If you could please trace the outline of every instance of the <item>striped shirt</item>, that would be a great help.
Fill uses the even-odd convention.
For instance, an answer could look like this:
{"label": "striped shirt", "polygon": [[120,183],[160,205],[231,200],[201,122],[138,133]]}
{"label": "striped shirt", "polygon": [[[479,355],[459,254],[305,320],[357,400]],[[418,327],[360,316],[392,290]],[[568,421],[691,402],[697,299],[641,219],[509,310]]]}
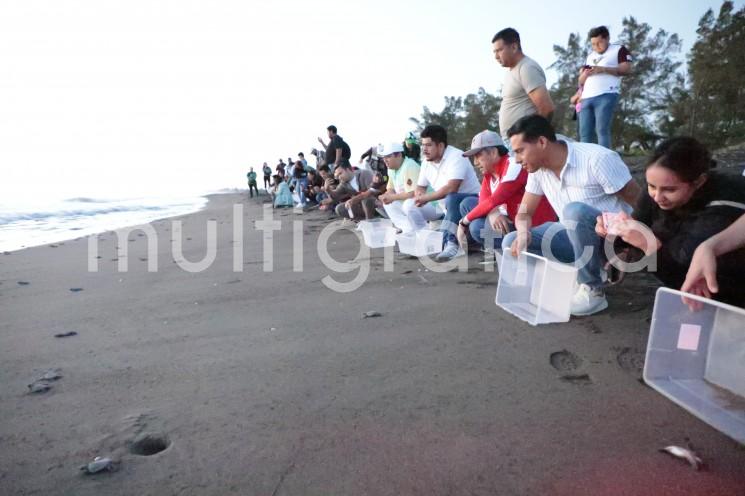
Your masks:
{"label": "striped shirt", "polygon": [[628,169],[617,153],[599,145],[587,143],[567,142],[567,160],[558,178],[554,172],[543,168],[529,175],[525,191],[537,195],[546,196],[551,206],[563,222],[563,207],[572,202],[580,202],[591,206],[602,212],[621,212],[631,213],[632,207],[616,195],[632,178]]}

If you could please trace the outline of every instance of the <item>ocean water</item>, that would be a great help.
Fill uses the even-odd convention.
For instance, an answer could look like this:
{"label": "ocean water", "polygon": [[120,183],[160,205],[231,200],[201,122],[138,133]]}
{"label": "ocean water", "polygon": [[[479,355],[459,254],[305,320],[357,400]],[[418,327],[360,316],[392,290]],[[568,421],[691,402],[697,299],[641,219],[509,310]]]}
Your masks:
{"label": "ocean water", "polygon": [[31,203],[14,201],[12,205],[0,203],[0,252],[9,251],[72,239],[79,237],[125,227],[143,224],[159,219],[187,214],[201,210],[207,202],[206,196],[192,196],[166,197],[116,198],[98,198],[80,197]]}

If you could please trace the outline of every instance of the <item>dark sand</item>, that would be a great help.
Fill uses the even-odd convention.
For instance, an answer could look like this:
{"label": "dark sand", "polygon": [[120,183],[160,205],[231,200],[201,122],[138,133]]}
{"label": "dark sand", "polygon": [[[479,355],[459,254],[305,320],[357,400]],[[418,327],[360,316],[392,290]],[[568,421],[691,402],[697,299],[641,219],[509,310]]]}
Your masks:
{"label": "dark sand", "polygon": [[[184,217],[185,258],[199,261],[206,251],[206,220],[218,220],[217,260],[202,273],[187,273],[174,263],[170,251],[171,219],[152,223],[159,234],[158,272],[147,273],[146,239],[133,232],[128,243],[129,272],[118,273],[114,236],[101,235],[99,272],[87,273],[87,238],[0,255],[0,494],[5,495],[549,495],[745,495],[745,449],[639,382],[654,291],[652,279],[637,274],[611,290],[609,311],[565,324],[531,327],[495,307],[496,272],[484,272],[479,255],[471,255],[468,273],[432,273],[416,260],[394,256],[394,272],[384,272],[382,250],[372,251],[371,274],[362,288],[347,294],[334,293],[320,282],[330,271],[319,261],[314,244],[326,221],[324,213],[277,212],[284,228],[274,236],[274,272],[262,272],[261,232],[253,230],[252,220],[260,215],[259,203],[237,195],[214,196],[205,211]],[[233,272],[232,202],[246,202],[243,272]],[[692,444],[709,467],[696,473],[688,465],[658,452],[660,447]],[[304,272],[292,272],[292,220],[304,220]],[[332,237],[331,253],[344,262],[357,254],[358,240],[350,231]],[[121,462],[116,472],[83,477],[78,468],[98,454]],[[62,376],[47,393],[27,394],[27,385],[49,368],[60,368]],[[362,319],[363,311],[379,310],[381,317]],[[58,339],[53,335],[72,331],[78,335]]]}

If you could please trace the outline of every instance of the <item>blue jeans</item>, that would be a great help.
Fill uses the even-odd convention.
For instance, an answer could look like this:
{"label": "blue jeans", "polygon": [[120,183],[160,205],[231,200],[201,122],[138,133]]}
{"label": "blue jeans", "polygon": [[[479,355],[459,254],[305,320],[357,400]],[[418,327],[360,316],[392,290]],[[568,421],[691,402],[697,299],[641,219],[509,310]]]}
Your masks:
{"label": "blue jeans", "polygon": [[[494,230],[487,221],[487,217],[483,217],[471,221],[468,226],[470,238],[483,247],[501,249],[503,234]],[[476,207],[479,201],[477,197],[470,197],[463,200],[460,205],[461,218],[466,216],[472,210]],[[514,230],[514,225],[510,221],[511,230]]]}
{"label": "blue jeans", "polygon": [[605,93],[600,95],[586,99],[581,100],[581,110],[579,114],[580,141],[590,143],[597,143],[607,148],[611,149],[611,134],[612,120],[616,105],[619,98],[619,93]]}
{"label": "blue jeans", "polygon": [[474,198],[478,201],[478,196],[473,194],[457,193],[450,193],[444,198],[446,212],[440,229],[444,234],[444,240],[445,244],[450,243],[457,243],[457,239],[456,234],[457,230],[457,226],[462,217],[460,206],[463,201],[468,198]]}
{"label": "blue jeans", "polygon": [[[603,248],[604,240],[595,233],[596,219],[602,213],[593,207],[579,202],[572,202],[565,206],[561,222],[550,222],[531,228],[531,239],[527,248],[528,252],[543,256],[551,260],[574,265],[578,268],[577,283],[586,284],[594,289],[602,286],[601,271],[605,258]],[[513,232],[505,236],[502,243],[502,249],[508,253],[517,233]],[[548,251],[543,250],[544,239],[549,242]]]}
{"label": "blue jeans", "polygon": [[294,178],[295,184],[295,189],[298,193],[301,205],[306,205],[306,198],[305,191],[308,186],[308,181],[306,176],[301,178]]}

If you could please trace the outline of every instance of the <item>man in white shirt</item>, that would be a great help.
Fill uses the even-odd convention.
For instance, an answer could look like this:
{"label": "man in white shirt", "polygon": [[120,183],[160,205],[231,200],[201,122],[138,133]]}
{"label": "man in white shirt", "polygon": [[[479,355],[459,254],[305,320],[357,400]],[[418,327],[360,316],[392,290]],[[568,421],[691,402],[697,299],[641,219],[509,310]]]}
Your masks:
{"label": "man in white shirt", "polygon": [[[462,151],[447,144],[447,132],[441,125],[429,125],[421,132],[421,147],[424,160],[422,164],[413,198],[404,202],[404,209],[414,230],[426,228],[426,222],[444,217],[441,228],[444,233],[444,248],[437,258],[441,260],[448,260],[462,253],[456,238],[457,227],[461,218],[460,205],[465,198],[478,196],[480,185],[474,170],[468,159],[462,156]],[[432,191],[428,192],[428,186]]]}
{"label": "man in white shirt", "polygon": [[[516,159],[529,174],[524,196],[515,220],[517,231],[505,236],[502,247],[506,256],[516,256],[524,250],[577,266],[579,287],[572,300],[571,314],[576,315],[589,315],[604,310],[608,304],[604,293],[601,273],[604,255],[603,239],[594,232],[598,216],[605,212],[617,213],[623,211],[630,213],[640,191],[639,187],[618,154],[600,145],[559,141],[550,123],[542,116],[534,115],[519,120],[508,132]],[[559,217],[559,223],[550,222],[532,228],[532,216],[544,195]]]}
{"label": "man in white shirt", "polygon": [[585,66],[580,69],[579,82],[581,89],[579,118],[580,136],[581,142],[596,143],[611,149],[611,131],[613,114],[619,98],[620,93],[621,77],[631,73],[631,57],[625,46],[609,43],[609,31],[604,25],[591,29],[589,35],[593,51],[588,54]]}

